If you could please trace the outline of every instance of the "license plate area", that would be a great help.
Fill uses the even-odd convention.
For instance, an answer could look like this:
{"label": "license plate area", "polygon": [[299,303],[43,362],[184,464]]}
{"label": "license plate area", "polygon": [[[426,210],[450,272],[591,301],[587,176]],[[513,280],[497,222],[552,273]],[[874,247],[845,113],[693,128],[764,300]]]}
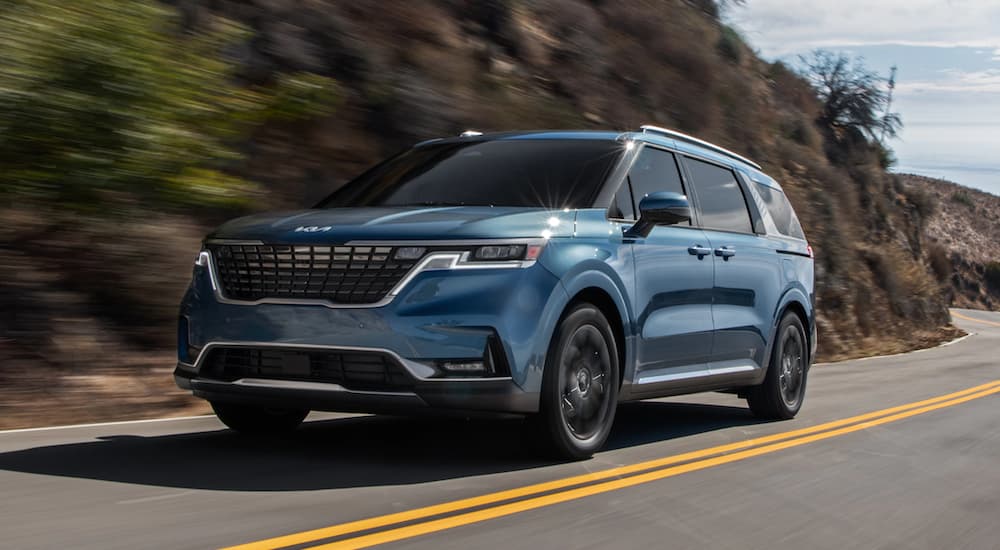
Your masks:
{"label": "license plate area", "polygon": [[309,355],[305,353],[293,352],[279,352],[274,354],[269,358],[262,357],[262,364],[269,359],[278,364],[276,366],[279,374],[284,376],[300,378],[309,378],[311,374],[311,360]]}

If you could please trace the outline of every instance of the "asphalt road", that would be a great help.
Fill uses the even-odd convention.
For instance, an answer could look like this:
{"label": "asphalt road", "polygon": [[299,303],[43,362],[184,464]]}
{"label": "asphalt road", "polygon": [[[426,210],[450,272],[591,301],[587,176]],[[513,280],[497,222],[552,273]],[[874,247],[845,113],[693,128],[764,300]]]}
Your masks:
{"label": "asphalt road", "polygon": [[1000,314],[955,310],[957,324],[974,335],[947,346],[905,355],[815,366],[802,413],[791,422],[758,423],[735,396],[712,394],[626,405],[621,410],[607,450],[588,461],[563,464],[537,461],[521,435],[519,422],[322,416],[288,439],[248,440],[226,431],[213,417],[0,433],[0,548],[213,548],[257,542],[256,548],[356,547],[383,543],[387,548],[801,548],[1000,549]]}

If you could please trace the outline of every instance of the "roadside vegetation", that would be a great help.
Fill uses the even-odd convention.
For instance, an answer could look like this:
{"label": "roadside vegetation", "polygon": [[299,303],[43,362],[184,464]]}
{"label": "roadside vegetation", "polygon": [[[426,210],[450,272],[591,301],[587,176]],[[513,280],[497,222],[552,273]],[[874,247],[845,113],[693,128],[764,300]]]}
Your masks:
{"label": "roadside vegetation", "polygon": [[[173,321],[202,233],[216,222],[248,211],[306,207],[372,163],[416,141],[469,129],[556,128],[634,128],[652,122],[699,135],[754,158],[785,186],[816,252],[822,359],[901,351],[947,336],[947,295],[941,283],[943,259],[931,260],[924,233],[929,204],[885,171],[892,153],[882,140],[900,127],[897,115],[884,116],[881,77],[840,55],[822,53],[800,69],[759,59],[744,38],[719,20],[719,3],[708,0],[593,2],[583,0],[356,2],[273,0],[266,2],[61,2],[54,0],[11,0],[0,3],[0,192],[6,206],[0,209],[0,424],[6,425],[181,411],[191,406],[171,384]],[[46,419],[57,410],[66,418]]]}
{"label": "roadside vegetation", "polygon": [[333,79],[307,72],[285,71],[264,82],[243,83],[230,53],[252,38],[249,30],[231,19],[207,17],[198,33],[186,31],[181,13],[168,6],[141,0],[75,3],[52,0],[15,0],[0,3],[0,195],[0,307],[3,311],[0,346],[0,426],[21,422],[20,417],[57,414],[79,420],[119,415],[153,414],[190,405],[170,387],[170,348],[179,294],[185,285],[205,220],[251,210],[267,198],[243,167],[253,135],[262,127],[332,114],[340,95]]}

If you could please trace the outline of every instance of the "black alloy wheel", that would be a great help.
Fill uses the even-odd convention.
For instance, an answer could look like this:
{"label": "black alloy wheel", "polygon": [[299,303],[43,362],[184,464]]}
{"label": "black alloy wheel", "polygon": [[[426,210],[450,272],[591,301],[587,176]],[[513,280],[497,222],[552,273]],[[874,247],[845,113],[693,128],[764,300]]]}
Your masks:
{"label": "black alloy wheel", "polygon": [[619,359],[613,331],[604,315],[593,305],[585,303],[574,307],[565,314],[557,329],[547,357],[543,379],[541,411],[538,419],[545,444],[560,458],[573,459],[587,458],[603,446],[611,430],[617,406],[619,379]]}
{"label": "black alloy wheel", "polygon": [[767,374],[762,384],[749,389],[747,396],[748,406],[757,417],[768,419],[792,419],[801,408],[805,393],[808,370],[808,346],[804,328],[798,316],[790,312],[784,315],[777,329]]}

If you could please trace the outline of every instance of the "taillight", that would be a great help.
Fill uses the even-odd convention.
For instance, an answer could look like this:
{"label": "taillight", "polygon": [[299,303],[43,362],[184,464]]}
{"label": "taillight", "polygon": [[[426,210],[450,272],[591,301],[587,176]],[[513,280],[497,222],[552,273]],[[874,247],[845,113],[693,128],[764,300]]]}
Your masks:
{"label": "taillight", "polygon": [[810,258],[814,258],[814,253],[813,249],[811,245],[807,245],[807,251],[808,255]]}

